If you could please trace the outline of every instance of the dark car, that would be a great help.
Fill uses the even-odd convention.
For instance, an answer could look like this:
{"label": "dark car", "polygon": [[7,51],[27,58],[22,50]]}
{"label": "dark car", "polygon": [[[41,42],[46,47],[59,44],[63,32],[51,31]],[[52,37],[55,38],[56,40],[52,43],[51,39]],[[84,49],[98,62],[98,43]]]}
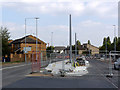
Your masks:
{"label": "dark car", "polygon": [[80,66],[86,65],[85,64],[85,60],[82,58],[77,58],[76,61],[79,65]]}

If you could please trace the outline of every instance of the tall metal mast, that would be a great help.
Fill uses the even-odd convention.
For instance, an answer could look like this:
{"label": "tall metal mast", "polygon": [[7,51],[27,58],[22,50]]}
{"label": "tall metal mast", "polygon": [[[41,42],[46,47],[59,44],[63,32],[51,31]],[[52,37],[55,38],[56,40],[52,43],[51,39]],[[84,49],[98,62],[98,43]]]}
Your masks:
{"label": "tall metal mast", "polygon": [[69,24],[70,36],[70,61],[72,64],[72,37],[71,24],[71,13],[69,16]]}
{"label": "tall metal mast", "polygon": [[77,52],[77,45],[76,36],[76,32],[75,35],[75,58],[76,60]]}

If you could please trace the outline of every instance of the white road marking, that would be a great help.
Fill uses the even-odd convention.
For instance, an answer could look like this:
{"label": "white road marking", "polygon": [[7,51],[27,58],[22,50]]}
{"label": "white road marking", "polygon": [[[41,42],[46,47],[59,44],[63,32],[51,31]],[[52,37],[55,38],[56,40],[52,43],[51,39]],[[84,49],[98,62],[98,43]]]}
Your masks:
{"label": "white road marking", "polygon": [[[105,74],[99,74],[102,76],[110,83],[116,88],[118,88],[117,85],[116,85],[105,76]],[[97,68],[99,72],[102,72],[100,69],[99,70],[97,66],[96,70]]]}
{"label": "white road marking", "polygon": [[9,69],[13,68],[20,67],[28,65],[31,65],[29,64],[25,64],[21,65],[15,66],[2,68],[0,70]]}

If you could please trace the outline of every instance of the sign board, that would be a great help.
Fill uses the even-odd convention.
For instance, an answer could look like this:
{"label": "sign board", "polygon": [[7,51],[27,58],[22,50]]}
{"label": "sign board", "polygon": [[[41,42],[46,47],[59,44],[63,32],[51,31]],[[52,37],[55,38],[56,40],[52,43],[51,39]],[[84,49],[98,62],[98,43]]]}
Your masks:
{"label": "sign board", "polygon": [[26,54],[28,51],[31,51],[31,47],[24,47],[24,49],[23,49]]}

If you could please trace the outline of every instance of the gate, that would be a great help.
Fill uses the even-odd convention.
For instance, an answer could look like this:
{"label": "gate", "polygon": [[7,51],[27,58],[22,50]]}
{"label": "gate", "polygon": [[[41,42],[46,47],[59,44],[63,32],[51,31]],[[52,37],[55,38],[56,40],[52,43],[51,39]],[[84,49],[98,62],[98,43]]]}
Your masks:
{"label": "gate", "polygon": [[39,52],[33,52],[32,55],[32,72],[39,72],[41,68],[41,53]]}

